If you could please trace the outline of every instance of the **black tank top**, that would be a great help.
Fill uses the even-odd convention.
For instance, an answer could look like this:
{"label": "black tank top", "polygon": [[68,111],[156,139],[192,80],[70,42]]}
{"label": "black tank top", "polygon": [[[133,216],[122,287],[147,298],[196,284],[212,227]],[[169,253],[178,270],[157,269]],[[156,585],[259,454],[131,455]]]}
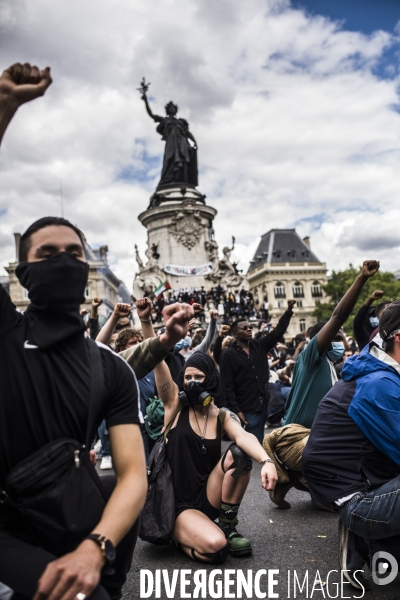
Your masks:
{"label": "black tank top", "polygon": [[[176,506],[195,506],[200,505],[204,487],[211,472],[217,464],[221,457],[221,434],[222,430],[219,417],[217,421],[217,437],[213,439],[205,439],[201,442],[201,437],[192,429],[189,419],[189,405],[182,408],[176,427],[168,431],[167,456],[172,472]],[[206,449],[206,454],[200,453],[203,442]]]}

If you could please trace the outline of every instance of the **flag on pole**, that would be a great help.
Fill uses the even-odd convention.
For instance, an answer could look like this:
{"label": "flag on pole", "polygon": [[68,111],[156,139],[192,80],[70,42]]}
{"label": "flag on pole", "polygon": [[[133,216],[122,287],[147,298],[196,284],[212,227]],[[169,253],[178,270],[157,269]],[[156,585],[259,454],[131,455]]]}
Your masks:
{"label": "flag on pole", "polygon": [[171,286],[167,280],[165,282],[161,284],[155,289],[154,294],[157,298],[163,294],[166,291],[172,288],[171,287]]}

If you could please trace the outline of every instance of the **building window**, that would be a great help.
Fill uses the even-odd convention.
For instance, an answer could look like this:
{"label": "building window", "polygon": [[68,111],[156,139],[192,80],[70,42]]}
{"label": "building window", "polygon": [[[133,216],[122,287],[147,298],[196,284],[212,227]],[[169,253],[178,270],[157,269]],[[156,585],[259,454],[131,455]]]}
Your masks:
{"label": "building window", "polygon": [[85,291],[85,296],[87,299],[90,295],[90,293],[89,286],[86,286]]}
{"label": "building window", "polygon": [[285,288],[282,282],[277,282],[274,287],[274,290],[275,298],[286,298],[286,295]]}
{"label": "building window", "polygon": [[23,288],[23,298],[25,299],[29,299],[29,293],[27,289],[25,288]]}
{"label": "building window", "polygon": [[300,326],[300,332],[305,332],[306,330],[306,319],[302,318],[301,318],[299,322]]}
{"label": "building window", "polygon": [[286,306],[286,302],[284,301],[278,301],[278,308],[285,308]]}
{"label": "building window", "polygon": [[320,283],[318,281],[314,281],[311,287],[311,291],[312,295],[313,298],[317,298],[322,297],[322,291]]}
{"label": "building window", "polygon": [[291,250],[287,253],[289,257],[289,258],[294,259],[296,258],[296,252],[295,250]]}
{"label": "building window", "polygon": [[293,294],[294,298],[304,298],[304,289],[302,284],[298,281],[294,283],[293,288]]}
{"label": "building window", "polygon": [[296,304],[296,305],[298,308],[302,308],[303,306],[303,301],[299,299],[297,299]]}

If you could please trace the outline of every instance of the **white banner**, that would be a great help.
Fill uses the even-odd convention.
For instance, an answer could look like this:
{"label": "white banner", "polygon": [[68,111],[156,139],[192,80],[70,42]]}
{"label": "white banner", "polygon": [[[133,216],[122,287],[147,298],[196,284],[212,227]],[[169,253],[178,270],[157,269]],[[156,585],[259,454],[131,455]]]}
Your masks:
{"label": "white banner", "polygon": [[212,272],[213,268],[212,263],[208,263],[200,266],[190,266],[168,265],[170,264],[164,265],[163,269],[165,273],[172,275],[189,277],[192,276],[201,276],[206,275]]}

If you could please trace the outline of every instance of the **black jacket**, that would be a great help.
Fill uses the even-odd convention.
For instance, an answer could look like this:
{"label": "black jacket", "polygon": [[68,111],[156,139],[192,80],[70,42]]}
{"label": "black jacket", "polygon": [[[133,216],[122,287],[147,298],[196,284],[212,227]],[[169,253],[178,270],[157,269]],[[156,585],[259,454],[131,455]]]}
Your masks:
{"label": "black jacket", "polygon": [[375,328],[370,324],[369,318],[375,316],[375,307],[363,305],[359,310],[356,315],[353,322],[353,328],[354,336],[360,351],[369,343],[369,339],[371,335]]}
{"label": "black jacket", "polygon": [[250,355],[249,355],[235,343],[225,349],[220,356],[220,370],[224,383],[227,403],[227,407],[234,412],[260,412],[266,399],[266,385],[269,380],[269,371],[267,354],[279,341],[286,331],[293,313],[287,309],[276,326],[267,336],[249,340]]}

